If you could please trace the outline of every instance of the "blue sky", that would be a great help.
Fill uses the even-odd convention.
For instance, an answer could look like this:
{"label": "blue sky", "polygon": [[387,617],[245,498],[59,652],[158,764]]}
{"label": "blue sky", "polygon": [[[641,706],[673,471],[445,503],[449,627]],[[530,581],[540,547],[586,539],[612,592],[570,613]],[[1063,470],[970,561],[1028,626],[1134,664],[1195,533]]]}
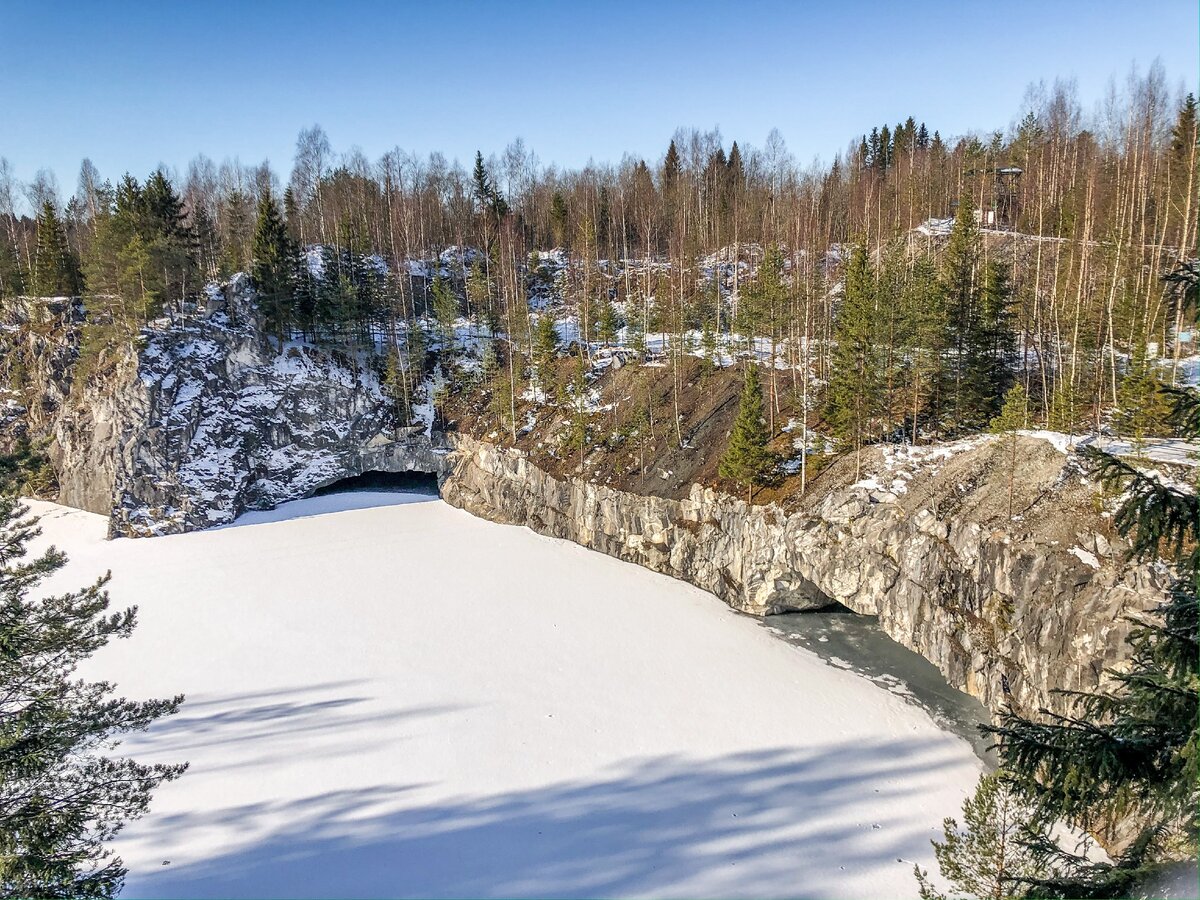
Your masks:
{"label": "blue sky", "polygon": [[476,148],[497,153],[517,135],[545,162],[576,167],[591,158],[616,162],[625,151],[658,159],[677,126],[720,127],[725,139],[761,146],[772,127],[778,127],[798,160],[831,159],[857,132],[912,115],[947,136],[1009,125],[1030,81],[1075,76],[1086,110],[1101,97],[1110,77],[1161,58],[1170,82],[1195,90],[1199,65],[1197,0],[1098,2],[1055,0],[856,2],[497,2],[453,3],[357,2],[78,2],[0,0],[0,152],[26,181],[41,167],[53,168],[64,191],[73,191],[80,160],[89,155],[107,178],[128,170],[141,177],[160,163],[180,169],[197,153],[255,164],[265,158],[286,176],[299,129],[320,122],[337,152],[358,144],[371,159],[394,146],[470,161]]}

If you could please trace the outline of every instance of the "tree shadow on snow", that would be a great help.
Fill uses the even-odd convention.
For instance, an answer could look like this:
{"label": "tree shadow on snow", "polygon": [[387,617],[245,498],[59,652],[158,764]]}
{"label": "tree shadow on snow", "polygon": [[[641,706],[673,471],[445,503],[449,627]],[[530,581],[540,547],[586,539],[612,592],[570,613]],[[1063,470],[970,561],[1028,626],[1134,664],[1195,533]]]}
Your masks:
{"label": "tree shadow on snow", "polygon": [[217,897],[522,896],[601,897],[633,894],[803,896],[847,895],[847,878],[867,870],[899,866],[908,878],[914,857],[927,860],[934,821],[919,827],[902,815],[906,802],[937,781],[941,770],[961,763],[961,753],[943,742],[895,741],[838,745],[814,750],[775,748],[703,760],[671,756],[634,760],[598,773],[594,778],[483,797],[463,797],[424,806],[412,806],[414,785],[391,785],[158,818],[153,827],[201,831],[235,821],[257,836],[242,845],[196,863],[131,874],[125,897]]}
{"label": "tree shadow on snow", "polygon": [[[364,741],[362,735],[387,724],[447,714],[469,708],[462,704],[447,704],[402,708],[379,708],[374,697],[362,692],[346,693],[369,682],[358,678],[303,687],[189,697],[176,715],[157,721],[145,732],[132,734],[123,741],[122,752],[146,762],[178,761],[200,749],[241,747],[223,762],[215,763],[209,754],[193,764],[193,772],[209,773],[269,765],[284,765],[299,752],[307,758],[339,756],[351,750],[360,751],[384,743],[383,737],[376,745]],[[247,745],[259,752],[251,755],[246,752]]]}

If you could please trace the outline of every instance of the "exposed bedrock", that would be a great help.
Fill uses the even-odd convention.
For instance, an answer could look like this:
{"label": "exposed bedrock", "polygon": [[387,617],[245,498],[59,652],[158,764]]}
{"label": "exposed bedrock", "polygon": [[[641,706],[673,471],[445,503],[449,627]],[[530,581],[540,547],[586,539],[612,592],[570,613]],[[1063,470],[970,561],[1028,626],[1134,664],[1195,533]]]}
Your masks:
{"label": "exposed bedrock", "polygon": [[[367,471],[436,473],[447,501],[484,518],[531,528],[693,583],[746,614],[761,615],[840,603],[858,612],[877,615],[886,634],[935,663],[950,683],[976,696],[994,711],[1009,701],[1022,711],[1063,707],[1055,689],[1088,690],[1127,656],[1128,615],[1153,607],[1162,598],[1161,575],[1151,566],[1129,564],[1102,514],[1096,486],[1086,481],[1074,458],[1037,439],[1022,439],[1016,476],[1019,515],[1014,523],[997,513],[1007,495],[1008,467],[996,442],[987,438],[912,455],[890,482],[829,476],[796,507],[758,506],[696,485],[684,500],[645,496],[546,473],[521,453],[459,434],[442,436],[425,427],[397,429],[375,372],[356,357],[302,345],[280,347],[259,329],[249,285],[238,279],[187,317],[145,329],[143,346],[119,350],[79,386],[70,382],[78,331],[73,315],[61,310],[58,330],[31,329],[29,313],[8,312],[2,338],[10,361],[22,358],[22,377],[33,382],[22,428],[55,438],[51,449],[64,503],[109,515],[113,535],[144,536],[185,531],[229,522],[248,509],[267,508]],[[897,461],[876,449],[867,463],[883,470]]]}
{"label": "exposed bedrock", "polygon": [[[556,480],[513,451],[458,436],[453,466],[441,491],[445,500],[482,517],[529,527],[690,582],[718,596],[736,610],[756,615],[815,608],[836,602],[860,613],[877,615],[886,634],[935,663],[951,684],[977,697],[994,711],[1010,701],[1019,709],[1063,708],[1053,690],[1095,687],[1104,670],[1126,657],[1127,615],[1154,606],[1161,598],[1161,578],[1150,566],[1124,565],[1106,539],[1093,534],[1086,549],[982,527],[961,504],[948,516],[857,485],[829,492],[811,508],[789,514],[695,486],[687,499],[679,501],[635,495],[576,480]],[[953,479],[974,465],[988,466],[992,448],[985,444],[965,452],[955,469],[928,477]],[[1060,470],[1071,464],[1060,454]]]}

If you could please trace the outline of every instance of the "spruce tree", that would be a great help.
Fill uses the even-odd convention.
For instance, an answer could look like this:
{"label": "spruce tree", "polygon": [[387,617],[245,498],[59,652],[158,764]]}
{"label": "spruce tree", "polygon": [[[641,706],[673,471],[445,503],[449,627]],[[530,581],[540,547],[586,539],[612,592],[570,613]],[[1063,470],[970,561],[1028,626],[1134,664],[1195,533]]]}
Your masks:
{"label": "spruce tree", "polygon": [[726,165],[730,176],[730,183],[736,192],[745,183],[745,168],[741,152],[737,142],[735,140],[732,145]]}
{"label": "spruce tree", "polygon": [[22,295],[25,289],[25,279],[20,257],[16,247],[6,236],[0,236],[0,300],[16,297]]}
{"label": "spruce tree", "polygon": [[1155,368],[1149,361],[1146,343],[1142,339],[1135,346],[1117,393],[1117,407],[1113,416],[1113,424],[1119,435],[1130,438],[1138,453],[1143,449],[1147,437],[1164,433],[1167,429],[1171,411],[1167,395],[1162,392],[1163,383]]}
{"label": "spruce tree", "polygon": [[978,261],[980,240],[978,228],[974,220],[974,208],[969,198],[964,196],[960,201],[955,220],[942,260],[941,284],[945,297],[947,315],[951,402],[955,426],[960,426],[971,417],[973,396],[970,366],[976,344],[975,327],[979,294]]}
{"label": "spruce tree", "polygon": [[587,371],[583,355],[576,356],[576,362],[570,384],[571,400],[569,417],[563,442],[564,450],[578,453],[578,466],[582,475],[588,437],[588,414],[587,410],[588,386],[586,375]]}
{"label": "spruce tree", "polygon": [[128,637],[135,625],[135,608],[109,613],[106,577],[79,591],[35,600],[38,585],[65,565],[65,556],[53,549],[26,563],[27,544],[39,534],[35,520],[22,518],[27,510],[10,497],[0,497],[0,688],[0,895],[16,897],[112,897],[120,890],[126,870],[104,845],[126,821],[145,813],[155,787],[180,775],[186,766],[145,765],[103,754],[121,733],[143,729],[161,717],[175,712],[184,698],[135,702],[112,696],[112,684],[74,679],[78,664],[115,638]]}
{"label": "spruce tree", "polygon": [[473,173],[473,179],[475,191],[475,198],[480,207],[486,207],[490,203],[492,192],[491,182],[485,167],[481,151],[477,151],[475,161]]}
{"label": "spruce tree", "polygon": [[669,145],[664,161],[662,176],[663,191],[667,192],[673,189],[679,178],[681,167],[679,154],[673,139]]}
{"label": "spruce tree", "polygon": [[554,364],[557,357],[558,335],[553,316],[548,313],[542,313],[538,317],[533,330],[533,342],[532,353],[535,375],[539,386],[549,400],[554,391]]}
{"label": "spruce tree", "polygon": [[985,424],[998,414],[1006,391],[1013,380],[1009,362],[1016,345],[1016,336],[1012,324],[1011,292],[1006,274],[994,261],[985,266],[982,284],[972,300],[973,312],[965,345],[966,357],[962,365],[963,396],[962,407],[963,424],[972,427]]}
{"label": "spruce tree", "polygon": [[936,436],[940,430],[945,409],[946,379],[946,343],[948,335],[944,297],[933,263],[927,256],[913,261],[909,276],[901,292],[905,330],[904,348],[908,359],[908,406],[911,417],[911,440],[914,445],[919,442],[921,422]]}
{"label": "spruce tree", "polygon": [[881,377],[879,356],[876,341],[874,276],[864,241],[855,245],[846,269],[843,298],[835,321],[835,345],[827,395],[827,416],[836,436],[856,454],[856,474],[861,470],[857,455],[865,443],[878,435]]}
{"label": "spruce tree", "polygon": [[81,293],[82,283],[78,263],[68,245],[64,227],[51,202],[47,200],[43,205],[37,220],[37,237],[36,254],[33,269],[33,289],[35,294],[42,296],[73,296]]}
{"label": "spruce tree", "polygon": [[620,319],[615,305],[607,300],[601,300],[597,328],[597,336],[606,347],[615,341],[620,327]]}
{"label": "spruce tree", "polygon": [[786,286],[783,279],[784,261],[782,252],[777,244],[771,244],[765,250],[755,280],[747,287],[740,300],[734,325],[747,343],[747,348],[753,353],[755,336],[774,334],[777,319],[786,302]]}
{"label": "spruce tree", "polygon": [[555,191],[552,197],[550,211],[550,219],[552,242],[558,247],[565,247],[567,243],[567,236],[569,232],[568,221],[568,207],[564,196],[559,191]]}
{"label": "spruce tree", "polygon": [[506,202],[495,186],[487,172],[481,152],[477,151],[473,173],[474,191],[476,200],[482,210],[487,210],[497,222],[507,213],[508,207]]}
{"label": "spruce tree", "polygon": [[251,268],[268,329],[276,335],[281,349],[294,322],[293,309],[293,288],[295,264],[295,254],[285,225],[269,189],[263,192],[258,204],[257,219],[252,247],[253,260]]}
{"label": "spruce tree", "polygon": [[499,357],[496,347],[496,340],[489,338],[484,343],[480,357],[480,380],[485,389],[490,389],[499,374]]}
{"label": "spruce tree", "polygon": [[1197,139],[1197,101],[1194,94],[1188,93],[1185,98],[1180,108],[1177,120],[1172,130],[1170,149],[1173,156],[1180,161],[1186,160],[1190,157]]}
{"label": "spruce tree", "polygon": [[[1042,862],[1042,874],[1022,880],[1043,897],[1124,897],[1165,858],[1195,856],[1200,842],[1200,746],[1196,726],[1200,713],[1200,627],[1197,593],[1200,583],[1200,501],[1195,493],[1177,488],[1115,456],[1088,447],[1083,454],[1101,480],[1123,496],[1112,522],[1130,540],[1135,558],[1160,557],[1176,566],[1167,599],[1156,612],[1137,621],[1130,635],[1133,656],[1121,671],[1110,670],[1108,684],[1095,692],[1067,693],[1073,707],[1068,715],[1042,711],[1038,718],[1026,718],[1009,709],[1001,713],[999,725],[982,728],[999,739],[998,753],[1013,785],[1037,807],[1040,833],[1028,842]],[[1061,847],[1051,831],[1061,819],[1081,829],[1102,829],[1124,820],[1140,829],[1126,851],[1115,862],[1095,862]],[[1187,389],[1165,389],[1171,401],[1174,423],[1191,439],[1200,438],[1200,393]]]}
{"label": "spruce tree", "polygon": [[431,289],[433,311],[443,345],[449,349],[453,349],[455,342],[455,331],[454,326],[460,314],[460,307],[458,298],[449,282],[442,278],[440,274],[435,276]]}
{"label": "spruce tree", "polygon": [[405,361],[398,349],[394,348],[388,352],[381,385],[385,396],[391,401],[396,420],[402,427],[411,423],[411,409],[409,383],[405,366]]}
{"label": "spruce tree", "polygon": [[718,340],[710,320],[706,317],[703,324],[700,342],[700,347],[704,365],[703,374],[708,375],[718,366]]}
{"label": "spruce tree", "polygon": [[293,187],[289,184],[283,194],[283,212],[289,235],[296,244],[300,242],[300,209]]}
{"label": "spruce tree", "polygon": [[768,447],[770,439],[765,420],[763,395],[756,364],[747,361],[743,386],[739,400],[739,405],[727,448],[719,463],[718,470],[720,476],[746,486],[748,503],[752,502],[754,488],[768,483],[774,473],[777,460]]}
{"label": "spruce tree", "polygon": [[468,307],[468,314],[472,314],[488,334],[493,334],[499,327],[499,315],[494,302],[492,284],[482,260],[477,260],[472,266],[465,286],[465,290]]}

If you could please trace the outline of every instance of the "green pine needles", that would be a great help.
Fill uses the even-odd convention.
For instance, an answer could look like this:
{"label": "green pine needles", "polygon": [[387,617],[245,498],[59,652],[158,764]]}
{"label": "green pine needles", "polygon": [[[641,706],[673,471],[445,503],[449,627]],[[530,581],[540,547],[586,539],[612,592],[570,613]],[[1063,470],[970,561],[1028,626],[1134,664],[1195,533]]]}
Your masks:
{"label": "green pine needles", "polygon": [[26,563],[27,544],[39,534],[35,519],[22,518],[28,510],[11,497],[0,497],[0,897],[112,897],[121,889],[125,871],[120,861],[103,846],[125,823],[146,811],[155,787],[181,775],[186,765],[145,765],[104,754],[119,733],[141,729],[177,710],[184,697],[138,702],[113,697],[111,684],[85,681],[73,678],[77,665],[113,639],[129,636],[135,625],[135,608],[110,613],[105,577],[79,591],[34,600],[38,584],[65,565],[65,556],[53,549]]}

